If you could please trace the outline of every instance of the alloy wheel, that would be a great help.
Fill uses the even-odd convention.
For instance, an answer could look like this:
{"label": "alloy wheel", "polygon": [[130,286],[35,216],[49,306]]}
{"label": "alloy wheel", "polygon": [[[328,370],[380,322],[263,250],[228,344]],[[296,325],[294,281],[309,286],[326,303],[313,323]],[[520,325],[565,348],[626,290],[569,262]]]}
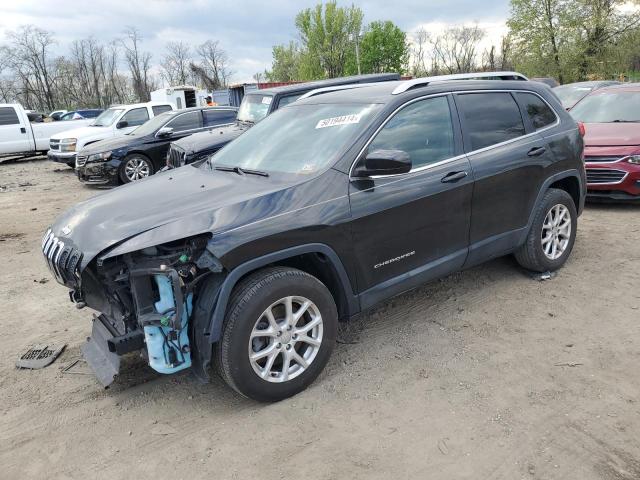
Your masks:
{"label": "alloy wheel", "polygon": [[248,350],[249,359],[254,372],[261,378],[269,382],[279,383],[288,381],[300,375],[307,370],[316,357],[321,346],[323,334],[323,323],[319,308],[312,301],[304,297],[296,296],[288,296],[277,301],[270,305],[257,320],[252,330],[249,341]]}
{"label": "alloy wheel", "polygon": [[150,174],[150,167],[148,163],[145,159],[138,157],[133,157],[126,162],[125,169],[125,174],[128,180],[132,182],[149,176]]}
{"label": "alloy wheel", "polygon": [[541,241],[544,255],[551,260],[555,260],[562,256],[570,242],[572,225],[571,213],[565,205],[561,204],[556,204],[546,214],[542,227]]}

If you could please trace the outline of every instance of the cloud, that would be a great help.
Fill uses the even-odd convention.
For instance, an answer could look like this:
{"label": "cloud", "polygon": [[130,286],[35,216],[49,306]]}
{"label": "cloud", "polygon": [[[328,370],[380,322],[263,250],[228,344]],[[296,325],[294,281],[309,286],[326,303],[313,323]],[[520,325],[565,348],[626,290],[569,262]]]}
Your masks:
{"label": "cloud", "polygon": [[[126,26],[135,26],[142,32],[144,49],[152,53],[154,64],[160,62],[166,42],[180,40],[194,46],[208,39],[217,40],[229,56],[235,82],[250,81],[253,74],[270,67],[272,46],[298,38],[293,19],[301,9],[314,6],[317,0],[276,0],[269,2],[261,0],[225,0],[219,1],[191,0],[93,0],[87,3],[75,0],[22,0],[13,2],[3,1],[0,6],[0,40],[6,32],[25,24],[32,24],[53,32],[58,42],[58,53],[63,54],[73,40],[93,36],[105,43],[121,36]],[[459,24],[477,21],[481,25],[503,24],[508,12],[508,0],[487,0],[483,2],[463,0],[397,0],[391,8],[388,0],[353,1],[365,12],[365,23],[381,19],[393,21],[406,31],[413,32],[421,25],[429,26]],[[350,6],[351,2],[339,1],[341,6]]]}

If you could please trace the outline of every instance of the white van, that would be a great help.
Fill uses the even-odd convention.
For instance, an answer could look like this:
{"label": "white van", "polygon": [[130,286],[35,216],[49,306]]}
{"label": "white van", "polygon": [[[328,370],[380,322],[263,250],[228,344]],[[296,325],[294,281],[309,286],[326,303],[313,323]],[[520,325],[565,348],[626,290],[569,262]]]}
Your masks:
{"label": "white van", "polygon": [[76,153],[89,144],[105,139],[125,135],[144,123],[151,118],[161,113],[176,109],[171,103],[154,102],[114,106],[106,110],[89,125],[84,127],[65,131],[51,136],[49,144],[48,158],[53,161],[65,163],[71,167],[75,166]]}
{"label": "white van", "polygon": [[75,120],[52,122],[30,122],[26,111],[20,104],[0,104],[0,155],[11,155],[32,154],[38,152],[45,152],[49,147],[49,141],[51,136],[75,127],[89,125],[94,119]]}

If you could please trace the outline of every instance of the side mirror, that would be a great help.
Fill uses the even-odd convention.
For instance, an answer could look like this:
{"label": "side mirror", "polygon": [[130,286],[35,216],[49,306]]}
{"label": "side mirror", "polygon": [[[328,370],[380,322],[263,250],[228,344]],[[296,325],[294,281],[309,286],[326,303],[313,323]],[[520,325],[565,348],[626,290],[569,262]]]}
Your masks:
{"label": "side mirror", "polygon": [[412,167],[412,163],[408,153],[401,150],[376,150],[367,154],[363,161],[360,161],[354,172],[354,177],[368,177],[376,175],[388,175],[408,173]]}
{"label": "side mirror", "polygon": [[169,127],[162,127],[156,132],[157,137],[168,137],[172,135],[173,133],[173,128]]}
{"label": "side mirror", "polygon": [[119,129],[125,128],[128,127],[128,122],[126,121],[120,121],[116,124],[116,128]]}

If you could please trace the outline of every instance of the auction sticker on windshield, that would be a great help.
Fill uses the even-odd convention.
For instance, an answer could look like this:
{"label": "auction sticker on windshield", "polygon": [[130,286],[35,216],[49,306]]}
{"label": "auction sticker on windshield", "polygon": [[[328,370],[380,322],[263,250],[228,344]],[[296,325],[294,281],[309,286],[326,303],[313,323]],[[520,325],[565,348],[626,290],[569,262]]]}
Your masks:
{"label": "auction sticker on windshield", "polygon": [[354,124],[359,123],[360,119],[360,114],[353,114],[319,120],[315,128],[317,129],[335,126],[350,124]]}
{"label": "auction sticker on windshield", "polygon": [[261,103],[266,105],[270,105],[272,101],[272,97],[268,96],[264,96],[262,99]]}

